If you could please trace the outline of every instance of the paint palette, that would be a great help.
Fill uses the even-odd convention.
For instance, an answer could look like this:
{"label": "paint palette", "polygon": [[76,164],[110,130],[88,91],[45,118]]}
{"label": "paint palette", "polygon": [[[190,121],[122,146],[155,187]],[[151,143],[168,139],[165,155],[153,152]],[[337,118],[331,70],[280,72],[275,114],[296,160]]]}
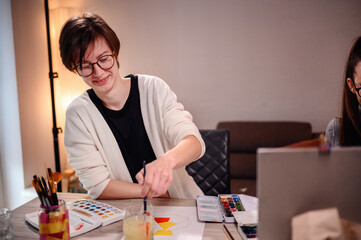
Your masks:
{"label": "paint palette", "polygon": [[233,212],[234,217],[237,223],[237,227],[238,231],[243,239],[257,239],[257,235],[258,217],[258,211],[254,210],[253,211],[249,211]]}
{"label": "paint palette", "polygon": [[[123,219],[125,215],[125,210],[121,210],[113,206],[100,202],[86,199],[82,199],[67,204],[69,211],[69,229],[70,237],[74,237],[84,233],[92,230],[100,226],[105,226],[109,224]],[[36,228],[39,228],[39,222],[38,212],[31,213],[25,214],[25,218],[30,224]]]}
{"label": "paint palette", "polygon": [[85,199],[80,199],[82,200],[77,200],[67,205],[72,214],[76,215],[80,217],[85,218],[85,216],[87,220],[91,220],[95,222],[100,221],[102,226],[105,226],[112,223],[123,219],[126,212],[108,204],[93,200]]}
{"label": "paint palette", "polygon": [[218,195],[220,201],[223,207],[223,210],[225,218],[229,220],[230,222],[234,222],[234,218],[232,212],[245,211],[245,210],[241,201],[238,195],[232,194],[234,195],[230,195],[226,194],[228,195]]}
{"label": "paint palette", "polygon": [[221,194],[217,196],[197,196],[197,206],[198,216],[199,220],[203,221],[220,222],[236,222],[232,213],[245,210],[241,201],[239,195],[233,194]]}

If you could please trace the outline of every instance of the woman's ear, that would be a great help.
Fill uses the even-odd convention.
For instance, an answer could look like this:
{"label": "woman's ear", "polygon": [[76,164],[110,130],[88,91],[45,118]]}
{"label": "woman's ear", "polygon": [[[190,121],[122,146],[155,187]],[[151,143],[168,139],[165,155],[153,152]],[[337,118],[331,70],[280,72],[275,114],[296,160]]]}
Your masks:
{"label": "woman's ear", "polygon": [[347,78],[347,83],[349,88],[352,93],[356,94],[355,89],[355,87],[351,78]]}

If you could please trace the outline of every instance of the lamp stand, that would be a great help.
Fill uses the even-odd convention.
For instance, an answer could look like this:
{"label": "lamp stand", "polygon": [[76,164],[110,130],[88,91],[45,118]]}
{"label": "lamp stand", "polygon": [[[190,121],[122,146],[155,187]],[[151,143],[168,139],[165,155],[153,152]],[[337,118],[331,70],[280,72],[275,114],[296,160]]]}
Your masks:
{"label": "lamp stand", "polygon": [[[58,78],[58,73],[54,72],[53,71],[52,61],[51,46],[50,34],[49,21],[49,13],[48,0],[44,0],[45,6],[46,27],[47,37],[48,54],[49,64],[49,74],[51,93],[52,111],[53,129],[52,127],[53,138],[54,148],[55,160],[55,164],[56,172],[61,172],[60,163],[59,147],[58,138],[58,133],[63,131],[61,130],[62,129],[57,127],[56,118],[55,98],[54,95],[54,78]],[[57,184],[57,191],[61,193],[62,189],[61,184]]]}

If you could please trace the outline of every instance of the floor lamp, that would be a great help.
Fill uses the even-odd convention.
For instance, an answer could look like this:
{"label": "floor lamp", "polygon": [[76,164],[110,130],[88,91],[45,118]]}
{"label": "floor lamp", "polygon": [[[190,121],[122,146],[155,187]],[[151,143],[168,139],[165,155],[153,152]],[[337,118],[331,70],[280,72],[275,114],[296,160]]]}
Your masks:
{"label": "floor lamp", "polygon": [[[44,0],[45,6],[46,27],[47,37],[48,54],[49,66],[49,75],[51,92],[52,110],[52,114],[53,126],[52,130],[53,136],[54,151],[55,157],[55,164],[56,172],[61,172],[60,163],[59,147],[58,138],[58,133],[63,131],[61,130],[62,129],[57,127],[56,116],[55,100],[54,93],[54,78],[58,78],[58,73],[54,72],[53,71],[52,61],[51,46],[50,32],[49,21],[49,13],[48,0]],[[61,193],[62,189],[61,184],[57,184],[57,191]]]}

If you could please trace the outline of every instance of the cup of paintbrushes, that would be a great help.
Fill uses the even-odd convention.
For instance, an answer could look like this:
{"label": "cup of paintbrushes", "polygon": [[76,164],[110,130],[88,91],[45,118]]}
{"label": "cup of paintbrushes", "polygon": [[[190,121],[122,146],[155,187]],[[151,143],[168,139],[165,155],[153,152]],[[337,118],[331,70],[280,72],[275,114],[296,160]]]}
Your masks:
{"label": "cup of paintbrushes", "polygon": [[39,240],[52,239],[59,239],[66,240],[70,239],[69,228],[69,214],[66,205],[65,201],[59,199],[59,204],[51,206],[40,205],[39,218]]}

